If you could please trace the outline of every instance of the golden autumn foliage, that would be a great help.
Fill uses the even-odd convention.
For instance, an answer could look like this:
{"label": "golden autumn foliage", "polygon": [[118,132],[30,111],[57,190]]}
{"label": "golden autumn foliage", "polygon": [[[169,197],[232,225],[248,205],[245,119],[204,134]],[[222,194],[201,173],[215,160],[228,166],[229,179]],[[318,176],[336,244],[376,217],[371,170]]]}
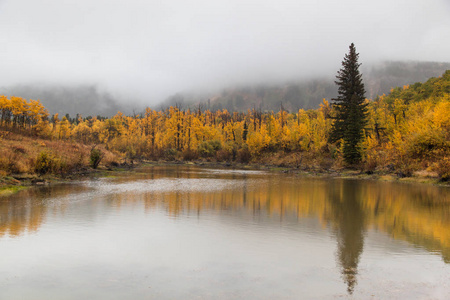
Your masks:
{"label": "golden autumn foliage", "polygon": [[[128,159],[150,159],[181,160],[204,159],[214,161],[232,161],[280,164],[280,160],[271,158],[290,157],[285,164],[303,168],[342,168],[342,149],[328,142],[334,109],[325,98],[319,109],[290,112],[282,110],[277,113],[252,110],[245,112],[230,112],[225,109],[216,111],[188,110],[172,107],[159,111],[148,108],[140,115],[126,116],[120,112],[113,117],[104,119],[92,118],[70,120],[63,116],[61,120],[57,114],[51,117],[39,101],[32,100],[28,101],[19,97],[0,96],[0,127],[4,130],[52,140],[74,141],[89,145],[103,144],[105,148],[122,155]],[[402,176],[409,176],[419,169],[435,172],[445,179],[450,177],[447,167],[450,155],[450,70],[441,77],[431,79],[426,83],[393,89],[391,94],[368,100],[368,123],[362,147],[363,161],[361,167],[368,171],[383,171],[396,172]]]}

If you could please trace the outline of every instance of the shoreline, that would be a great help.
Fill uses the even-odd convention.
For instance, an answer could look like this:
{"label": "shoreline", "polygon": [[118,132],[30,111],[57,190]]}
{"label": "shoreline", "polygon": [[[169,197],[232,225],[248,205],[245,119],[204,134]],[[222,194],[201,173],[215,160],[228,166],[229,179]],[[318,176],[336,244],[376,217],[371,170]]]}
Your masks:
{"label": "shoreline", "polygon": [[440,181],[438,175],[424,171],[415,172],[411,177],[403,177],[394,172],[390,173],[386,172],[373,172],[369,174],[361,170],[345,168],[337,170],[331,169],[330,170],[306,168],[300,168],[292,166],[280,166],[268,164],[254,163],[240,163],[218,162],[195,160],[197,161],[144,161],[136,165],[131,170],[141,167],[150,166],[168,166],[173,165],[196,166],[214,168],[225,168],[247,170],[256,170],[267,171],[290,174],[307,178],[339,178],[346,179],[371,180],[389,182],[395,182],[411,184],[422,184],[446,187],[450,187],[450,181],[445,182]]}
{"label": "shoreline", "polygon": [[282,173],[291,174],[301,177],[310,178],[335,178],[365,180],[372,180],[388,182],[395,182],[413,184],[423,184],[446,187],[450,187],[450,182],[441,182],[438,177],[426,172],[417,172],[409,177],[401,177],[394,173],[378,172],[374,172],[370,174],[356,169],[324,170],[284,166],[256,163],[239,163],[219,162],[203,161],[199,160],[195,161],[147,161],[143,160],[132,164],[125,164],[112,168],[104,167],[97,169],[86,169],[79,172],[75,172],[61,176],[55,175],[49,175],[41,176],[34,174],[13,174],[8,176],[0,177],[0,197],[8,196],[28,188],[36,186],[42,186],[67,182],[94,177],[106,177],[114,174],[133,171],[148,166],[172,166],[176,165],[193,166],[202,166],[214,168],[226,168],[248,170],[259,170]]}

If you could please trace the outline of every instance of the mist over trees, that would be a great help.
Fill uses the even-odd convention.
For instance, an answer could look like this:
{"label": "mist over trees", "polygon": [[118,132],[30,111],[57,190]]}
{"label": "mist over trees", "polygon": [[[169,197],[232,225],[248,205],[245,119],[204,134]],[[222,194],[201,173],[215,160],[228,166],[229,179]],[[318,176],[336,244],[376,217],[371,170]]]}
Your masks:
{"label": "mist over trees", "polygon": [[4,95],[21,97],[27,99],[39,99],[44,106],[48,108],[50,114],[69,115],[74,118],[78,113],[84,117],[100,115],[103,116],[112,116],[120,110],[126,113],[131,113],[133,108],[130,104],[125,105],[123,100],[117,98],[106,92],[101,91],[96,85],[76,85],[72,86],[54,85],[31,84],[29,85],[17,85],[4,88],[0,88],[0,93]]}
{"label": "mist over trees", "polygon": [[390,93],[392,88],[413,84],[417,82],[426,82],[429,78],[441,76],[445,71],[450,69],[450,62],[436,62],[414,61],[386,61],[381,63],[369,66],[365,64],[361,66],[361,72],[363,73],[366,90],[366,97],[370,99],[376,98],[376,96]]}
{"label": "mist over trees", "polygon": [[[272,83],[234,86],[207,93],[199,91],[183,92],[176,93],[162,101],[155,103],[155,99],[138,100],[133,98],[133,91],[128,95],[115,95],[95,85],[24,84],[11,86],[0,86],[0,95],[21,97],[27,99],[39,99],[48,110],[51,115],[57,113],[61,116],[68,114],[74,119],[78,113],[83,117],[92,116],[99,116],[110,117],[120,111],[126,114],[143,114],[147,106],[153,109],[162,109],[178,105],[187,108],[217,111],[223,109],[242,112],[252,109],[264,111],[277,111],[281,108],[293,113],[299,109],[317,109],[324,99],[330,99],[336,96],[337,90],[333,76],[328,77],[314,78],[297,81],[293,80],[282,84]],[[439,76],[450,68],[450,63],[390,61],[372,65],[364,65],[360,68],[364,76],[367,98],[374,99],[379,95],[388,94],[392,88],[425,81],[429,78]]]}
{"label": "mist over trees", "polygon": [[[277,111],[282,107],[287,110],[293,112],[299,109],[317,109],[324,99],[330,99],[336,96],[337,90],[333,76],[326,76],[297,81],[293,80],[283,84],[269,83],[254,85],[244,85],[229,87],[214,93],[185,93],[179,92],[168,98],[158,107],[166,107],[177,104],[181,104],[185,107],[198,107],[199,103],[203,108],[213,110],[226,109],[230,111],[245,111],[256,108],[265,111]],[[361,72],[364,77],[367,98],[374,99],[379,95],[388,94],[392,88],[425,81],[432,77],[437,77],[450,68],[450,63],[403,61],[387,61],[377,64],[361,66]]]}

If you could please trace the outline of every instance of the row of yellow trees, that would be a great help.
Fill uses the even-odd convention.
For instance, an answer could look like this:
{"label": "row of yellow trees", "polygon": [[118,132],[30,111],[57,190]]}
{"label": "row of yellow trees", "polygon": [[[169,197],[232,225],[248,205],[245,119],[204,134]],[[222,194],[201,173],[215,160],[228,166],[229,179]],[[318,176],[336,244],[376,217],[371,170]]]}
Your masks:
{"label": "row of yellow trees", "polygon": [[8,98],[5,96],[0,95],[0,126],[13,129],[27,131],[35,135],[42,135],[48,127],[48,118],[49,114],[46,108],[37,100],[31,100],[28,102],[24,99],[20,97],[12,97]]}
{"label": "row of yellow trees", "polygon": [[[326,100],[319,110],[299,111],[295,114],[282,111],[275,113],[263,113],[253,110],[246,113],[231,113],[226,110],[220,110],[216,112],[196,110],[181,110],[173,106],[163,111],[157,111],[147,108],[142,116],[125,116],[120,112],[112,118],[104,119],[92,118],[80,119],[70,122],[65,116],[60,120],[57,114],[49,120],[47,111],[38,101],[30,100],[30,102],[18,97],[1,97],[0,110],[3,116],[1,125],[7,129],[24,131],[40,137],[65,140],[72,139],[80,142],[93,144],[104,143],[110,148],[127,154],[131,157],[157,158],[164,156],[171,156],[181,153],[185,155],[212,157],[220,150],[236,155],[239,150],[245,149],[253,158],[265,151],[308,151],[319,152],[327,147],[327,136],[331,123],[329,116],[331,109]],[[39,107],[38,113],[34,112],[34,106]],[[19,118],[27,121],[17,123]],[[15,103],[22,103],[16,108]]]}
{"label": "row of yellow trees", "polygon": [[[157,111],[147,108],[143,114],[135,116],[126,116],[120,113],[111,118],[104,119],[92,118],[80,119],[70,122],[65,116],[60,120],[57,114],[50,118],[48,112],[39,101],[31,100],[27,101],[19,97],[10,97],[0,96],[1,125],[4,129],[19,131],[50,139],[63,140],[72,140],[88,144],[105,144],[108,149],[124,154],[129,158],[164,159],[195,159],[201,157],[219,161],[238,160],[244,162],[253,161],[257,162],[267,158],[272,153],[310,157],[308,163],[313,165],[325,160],[329,162],[328,167],[341,165],[341,149],[335,145],[328,142],[334,111],[326,99],[317,110],[301,110],[291,113],[283,110],[278,112],[262,112],[253,110],[242,113],[220,110],[216,111],[182,110],[176,107],[171,107],[163,111]],[[419,169],[433,169],[445,176],[445,169],[450,169],[450,93],[442,93],[438,96],[431,96],[421,101],[409,101],[384,95],[373,101],[368,100],[369,120],[363,145],[363,163],[365,168],[372,171],[378,169],[397,170],[406,176]],[[406,91],[411,87],[405,86],[402,90]]]}

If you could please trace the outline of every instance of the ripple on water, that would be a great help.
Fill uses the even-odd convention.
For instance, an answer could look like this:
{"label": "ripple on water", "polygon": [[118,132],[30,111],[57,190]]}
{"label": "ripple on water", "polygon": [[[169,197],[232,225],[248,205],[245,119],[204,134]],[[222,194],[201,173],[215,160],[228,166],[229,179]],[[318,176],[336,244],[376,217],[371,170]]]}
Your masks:
{"label": "ripple on water", "polygon": [[244,174],[260,175],[264,175],[268,173],[264,171],[254,170],[238,170],[218,169],[201,169],[202,172],[204,172],[216,174],[239,174],[246,175]]}
{"label": "ripple on water", "polygon": [[139,192],[145,193],[146,192],[210,192],[221,191],[243,187],[244,185],[248,186],[257,183],[255,179],[247,182],[235,180],[221,179],[211,179],[207,178],[199,179],[173,178],[165,178],[163,179],[144,180],[122,183],[109,183],[105,182],[97,186],[98,190],[105,194],[114,193]]}

